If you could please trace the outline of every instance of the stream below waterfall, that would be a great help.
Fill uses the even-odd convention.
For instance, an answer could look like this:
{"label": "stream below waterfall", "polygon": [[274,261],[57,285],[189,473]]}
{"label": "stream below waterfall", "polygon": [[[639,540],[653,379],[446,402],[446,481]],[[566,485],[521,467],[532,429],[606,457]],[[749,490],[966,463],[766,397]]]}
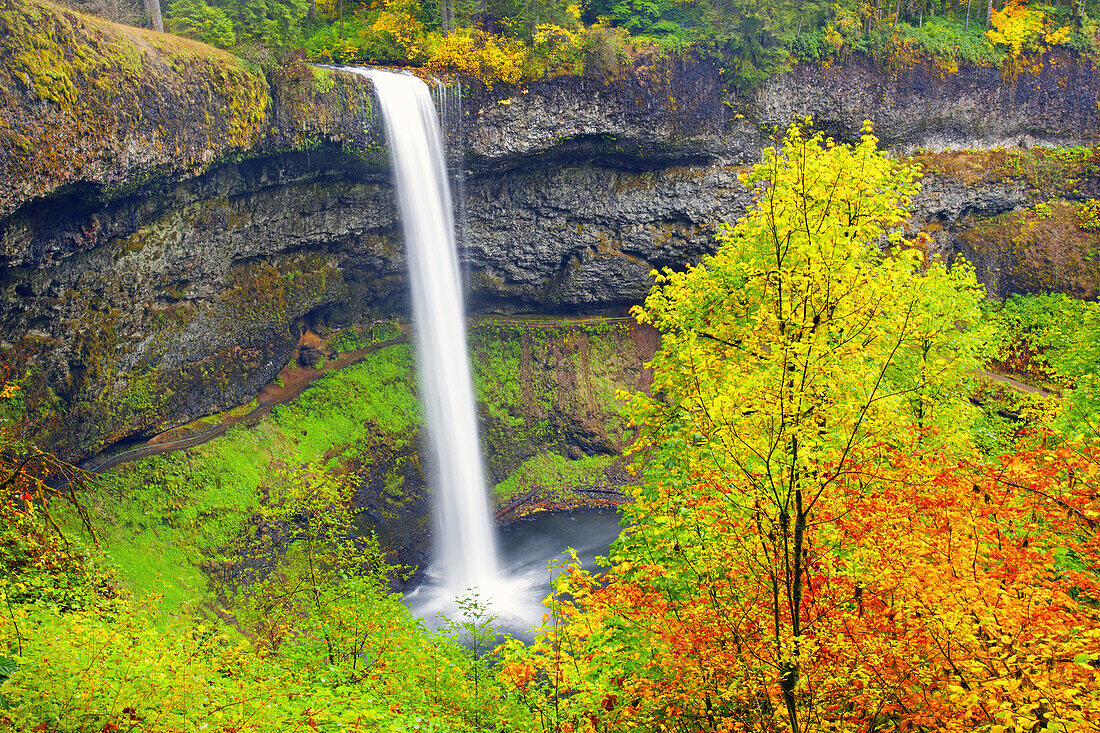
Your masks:
{"label": "stream below waterfall", "polygon": [[[575,549],[584,569],[596,569],[595,557],[607,554],[610,544],[620,535],[619,514],[615,509],[597,508],[581,508],[565,512],[542,512],[511,523],[501,528],[498,536],[500,563],[505,586],[495,594],[496,602],[487,612],[497,617],[494,625],[501,631],[529,641],[534,637],[530,629],[541,624],[543,614],[547,612],[541,603],[551,591],[551,580],[561,571],[550,566],[567,559],[569,547]],[[406,604],[414,614],[424,619],[430,627],[440,627],[446,619],[457,620],[463,612],[453,603],[453,597],[446,597],[436,592],[438,580],[432,578],[429,570],[418,585],[411,588],[405,595]]]}

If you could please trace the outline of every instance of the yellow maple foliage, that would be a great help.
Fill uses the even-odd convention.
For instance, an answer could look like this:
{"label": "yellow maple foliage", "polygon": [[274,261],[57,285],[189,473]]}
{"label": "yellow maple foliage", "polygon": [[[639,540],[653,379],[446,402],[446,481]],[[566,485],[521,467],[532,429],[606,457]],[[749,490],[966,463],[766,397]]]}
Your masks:
{"label": "yellow maple foliage", "polygon": [[384,37],[393,45],[404,52],[406,59],[417,60],[424,56],[422,41],[424,34],[424,27],[419,18],[420,6],[417,0],[385,0],[381,11],[371,26],[371,32]]}
{"label": "yellow maple foliage", "polygon": [[444,37],[431,53],[426,66],[431,70],[440,73],[460,73],[478,80],[491,90],[495,82],[516,83],[524,79],[530,55],[527,46],[518,40],[508,39],[480,31],[461,29],[448,36]]}
{"label": "yellow maple foliage", "polygon": [[1018,57],[1026,50],[1042,53],[1052,46],[1063,44],[1069,40],[1072,32],[1071,27],[1050,28],[1048,15],[1042,9],[1026,7],[1021,0],[1009,0],[1003,10],[993,10],[991,20],[993,28],[987,31],[987,37],[991,43],[1008,47],[1013,59]]}

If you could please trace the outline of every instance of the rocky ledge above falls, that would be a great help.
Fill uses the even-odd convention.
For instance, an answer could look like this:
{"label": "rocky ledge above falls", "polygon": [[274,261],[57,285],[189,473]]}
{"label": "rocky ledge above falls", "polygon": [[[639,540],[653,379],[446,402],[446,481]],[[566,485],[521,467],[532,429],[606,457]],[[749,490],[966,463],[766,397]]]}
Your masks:
{"label": "rocky ledge above falls", "polygon": [[1100,138],[1100,73],[1089,59],[1053,52],[1009,79],[999,68],[966,66],[949,73],[927,62],[888,72],[860,54],[828,64],[800,64],[787,73],[775,76],[748,98],[726,92],[718,66],[708,61],[672,60],[659,67],[638,67],[613,80],[567,77],[525,86],[480,91],[467,100],[465,139],[468,166],[478,170],[508,168],[528,156],[574,156],[577,152],[606,160],[642,160],[642,168],[714,158],[729,162],[755,162],[772,129],[782,130],[791,120],[812,115],[816,127],[843,141],[857,141],[865,120],[871,121],[882,146],[897,153],[1043,145],[1056,146],[1094,145]]}
{"label": "rocky ledge above falls", "polygon": [[[0,13],[0,83],[10,101],[0,112],[0,368],[22,385],[23,416],[42,440],[72,459],[129,436],[151,433],[248,400],[294,356],[302,329],[334,327],[368,315],[404,312],[404,262],[379,119],[365,78],[297,63],[259,75],[229,55],[185,40],[95,20],[38,0],[17,0]],[[1053,56],[1009,85],[990,70],[970,69],[946,78],[925,66],[883,77],[858,58],[826,68],[803,67],[772,81],[751,100],[726,96],[715,66],[690,60],[633,69],[615,81],[575,77],[467,93],[450,138],[466,169],[463,233],[474,308],[484,311],[588,312],[622,308],[642,299],[651,267],[682,266],[712,251],[719,226],[740,216],[751,201],[736,174],[758,158],[768,127],[813,112],[820,126],[843,138],[854,138],[866,117],[894,151],[954,144],[974,147],[1040,141],[1067,146],[1093,140],[1096,130],[1097,77],[1090,64]],[[1020,242],[1031,220],[995,220],[1054,196],[1085,198],[1100,195],[1095,167],[1019,150],[1023,158],[1002,152],[999,158],[970,152],[933,160],[912,228],[926,230],[942,253],[964,252],[977,263],[992,293],[1059,287],[1089,297],[1100,279],[1084,240]]]}
{"label": "rocky ledge above falls", "polygon": [[[694,262],[713,249],[713,237],[722,223],[742,216],[751,200],[735,175],[758,159],[771,131],[811,114],[816,127],[841,140],[855,141],[869,119],[882,146],[901,156],[917,152],[927,171],[923,194],[916,198],[910,232],[926,231],[933,251],[948,258],[964,253],[993,297],[1055,289],[1095,298],[1100,277],[1092,252],[1100,246],[1094,234],[1060,231],[1047,238],[1028,235],[1029,221],[1007,222],[992,240],[984,236],[982,221],[1050,199],[1080,200],[1097,196],[1099,159],[1085,151],[1048,153],[1037,144],[1064,150],[1100,141],[1100,75],[1091,61],[1052,53],[1007,82],[999,69],[968,67],[947,75],[929,63],[887,73],[860,56],[830,65],[803,65],[766,83],[751,99],[725,94],[718,67],[701,61],[674,61],[659,69],[640,67],[616,80],[569,78],[474,93],[464,101],[467,237],[475,303],[497,310],[590,309],[637,302],[646,292],[651,268]],[[1069,216],[1057,223],[1072,228]]]}

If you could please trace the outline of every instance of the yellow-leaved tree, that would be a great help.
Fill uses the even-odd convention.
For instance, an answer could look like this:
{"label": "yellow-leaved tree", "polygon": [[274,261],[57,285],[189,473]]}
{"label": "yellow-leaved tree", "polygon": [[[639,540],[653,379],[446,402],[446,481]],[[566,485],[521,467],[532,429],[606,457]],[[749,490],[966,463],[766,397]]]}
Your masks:
{"label": "yellow-leaved tree", "polygon": [[[854,497],[882,491],[878,470],[893,467],[893,449],[968,453],[969,404],[964,386],[985,355],[988,339],[978,317],[983,290],[966,262],[930,262],[900,234],[919,171],[883,156],[868,124],[858,145],[839,145],[813,132],[807,122],[795,125],[742,181],[755,190],[756,206],[721,237],[718,253],[683,272],[663,271],[636,317],[660,330],[663,345],[653,361],[653,396],[633,395],[630,411],[642,434],[634,449],[645,470],[645,481],[625,510],[627,530],[612,550],[609,574],[597,581],[573,568],[563,586],[572,600],[559,609],[564,622],[505,668],[517,684],[563,729],[656,730],[673,718],[684,730],[807,730],[848,686],[835,665],[823,664],[823,639],[843,633],[827,588],[858,588],[857,570],[840,561],[852,547],[836,521],[852,510]],[[529,691],[540,669],[550,684],[541,699]]]}

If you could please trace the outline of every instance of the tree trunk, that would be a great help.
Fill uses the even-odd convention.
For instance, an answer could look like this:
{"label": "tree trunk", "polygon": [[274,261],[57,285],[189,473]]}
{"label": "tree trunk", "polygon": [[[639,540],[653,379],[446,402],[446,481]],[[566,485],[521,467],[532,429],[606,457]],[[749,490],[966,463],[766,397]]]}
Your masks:
{"label": "tree trunk", "polygon": [[442,30],[445,35],[449,35],[455,30],[454,9],[453,0],[439,0],[440,6],[440,14]]}
{"label": "tree trunk", "polygon": [[153,28],[160,33],[164,31],[160,5],[159,0],[143,0],[144,8]]}
{"label": "tree trunk", "polygon": [[991,27],[992,15],[993,10],[994,6],[994,0],[989,0],[987,7],[987,15],[986,24],[987,28]]}

